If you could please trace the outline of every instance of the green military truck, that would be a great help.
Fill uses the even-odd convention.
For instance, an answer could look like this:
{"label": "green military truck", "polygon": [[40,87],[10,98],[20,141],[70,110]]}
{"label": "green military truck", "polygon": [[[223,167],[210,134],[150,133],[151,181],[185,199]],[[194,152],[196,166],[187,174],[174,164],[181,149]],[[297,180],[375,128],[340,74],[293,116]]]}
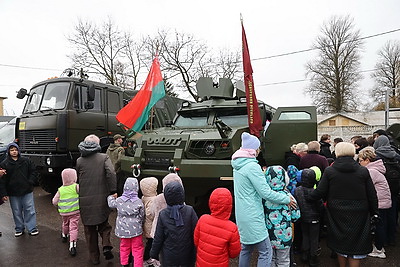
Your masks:
{"label": "green military truck", "polygon": [[[19,90],[17,97],[21,99],[28,96],[21,116],[17,119],[16,128],[16,138],[20,147],[22,155],[29,157],[36,165],[39,170],[39,183],[47,192],[54,193],[61,184],[60,172],[65,168],[75,166],[76,160],[80,155],[78,145],[88,134],[96,134],[100,139],[100,144],[104,153],[108,146],[113,140],[113,135],[117,133],[123,133],[115,117],[118,112],[138,91],[124,90],[116,86],[79,78],[65,77],[45,80],[34,85],[30,91],[23,89]],[[164,126],[164,122],[174,117],[180,103],[166,96],[155,108],[154,116],[151,120],[153,128]]]}
{"label": "green military truck", "polygon": [[[196,103],[184,102],[170,126],[150,131],[144,131],[143,136],[137,140],[138,146],[133,157],[125,156],[122,160],[122,168],[127,176],[141,177],[155,176],[161,178],[170,172],[177,172],[183,180],[186,196],[186,201],[195,207],[200,214],[202,207],[207,206],[208,196],[213,189],[220,186],[232,188],[232,177],[231,156],[241,146],[241,134],[245,131],[249,131],[248,124],[246,99],[244,89],[236,88],[236,96],[234,96],[234,87],[230,79],[219,79],[219,83],[215,84],[210,78],[200,78],[196,86],[201,101]],[[267,165],[283,164],[285,152],[295,143],[317,140],[317,125],[316,108],[312,106],[300,107],[284,107],[275,109],[265,103],[259,102],[261,117],[264,123],[264,130],[261,134],[262,154]]]}

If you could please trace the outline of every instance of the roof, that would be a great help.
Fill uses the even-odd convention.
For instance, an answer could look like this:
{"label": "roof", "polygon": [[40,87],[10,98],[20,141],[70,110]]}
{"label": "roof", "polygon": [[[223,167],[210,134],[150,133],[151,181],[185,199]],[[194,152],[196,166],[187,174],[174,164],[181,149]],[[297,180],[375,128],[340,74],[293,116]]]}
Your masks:
{"label": "roof", "polygon": [[318,124],[320,124],[324,122],[332,119],[339,116],[344,117],[350,120],[360,123],[364,125],[369,125],[369,124],[365,122],[354,118],[347,115],[340,113],[336,113],[338,114],[334,114],[326,118],[325,118],[318,122]]}

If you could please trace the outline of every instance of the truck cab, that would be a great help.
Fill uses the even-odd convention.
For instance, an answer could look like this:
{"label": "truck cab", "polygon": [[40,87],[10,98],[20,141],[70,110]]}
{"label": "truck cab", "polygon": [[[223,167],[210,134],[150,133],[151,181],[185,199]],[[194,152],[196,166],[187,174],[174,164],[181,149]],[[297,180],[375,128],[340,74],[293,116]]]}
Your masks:
{"label": "truck cab", "polygon": [[46,80],[36,84],[28,91],[22,88],[18,93],[17,98],[27,98],[22,114],[17,120],[16,138],[20,147],[21,154],[30,158],[35,164],[40,172],[39,183],[47,192],[54,193],[61,184],[60,174],[62,169],[75,166],[76,159],[80,156],[78,145],[88,134],[95,134],[100,137],[101,148],[105,151],[112,140],[112,135],[123,132],[117,125],[116,114],[133,95],[132,90],[124,90],[116,86],[83,79],[66,77]]}

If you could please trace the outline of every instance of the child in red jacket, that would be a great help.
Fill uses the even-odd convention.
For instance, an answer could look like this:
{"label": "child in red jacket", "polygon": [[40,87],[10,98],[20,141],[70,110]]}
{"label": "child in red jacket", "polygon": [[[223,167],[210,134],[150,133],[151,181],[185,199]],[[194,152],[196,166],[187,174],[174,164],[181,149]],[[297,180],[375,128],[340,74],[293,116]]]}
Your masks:
{"label": "child in red jacket", "polygon": [[225,188],[217,188],[212,193],[209,200],[209,204],[211,215],[208,214],[201,216],[196,226],[194,233],[194,242],[197,249],[197,253],[196,266],[199,267],[205,266],[209,267],[216,266],[214,267],[229,266],[229,258],[234,258],[239,255],[241,248],[239,233],[236,224],[229,220],[232,209],[232,196],[229,190]]}

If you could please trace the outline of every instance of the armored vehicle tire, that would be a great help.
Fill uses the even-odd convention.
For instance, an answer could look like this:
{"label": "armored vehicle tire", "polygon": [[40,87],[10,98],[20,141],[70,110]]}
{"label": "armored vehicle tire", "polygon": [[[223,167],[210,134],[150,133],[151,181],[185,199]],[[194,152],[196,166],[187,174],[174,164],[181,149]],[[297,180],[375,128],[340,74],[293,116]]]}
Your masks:
{"label": "armored vehicle tire", "polygon": [[62,184],[61,180],[61,176],[56,174],[39,174],[38,178],[39,184],[43,189],[44,190],[49,193],[54,194],[56,193],[58,189]]}

